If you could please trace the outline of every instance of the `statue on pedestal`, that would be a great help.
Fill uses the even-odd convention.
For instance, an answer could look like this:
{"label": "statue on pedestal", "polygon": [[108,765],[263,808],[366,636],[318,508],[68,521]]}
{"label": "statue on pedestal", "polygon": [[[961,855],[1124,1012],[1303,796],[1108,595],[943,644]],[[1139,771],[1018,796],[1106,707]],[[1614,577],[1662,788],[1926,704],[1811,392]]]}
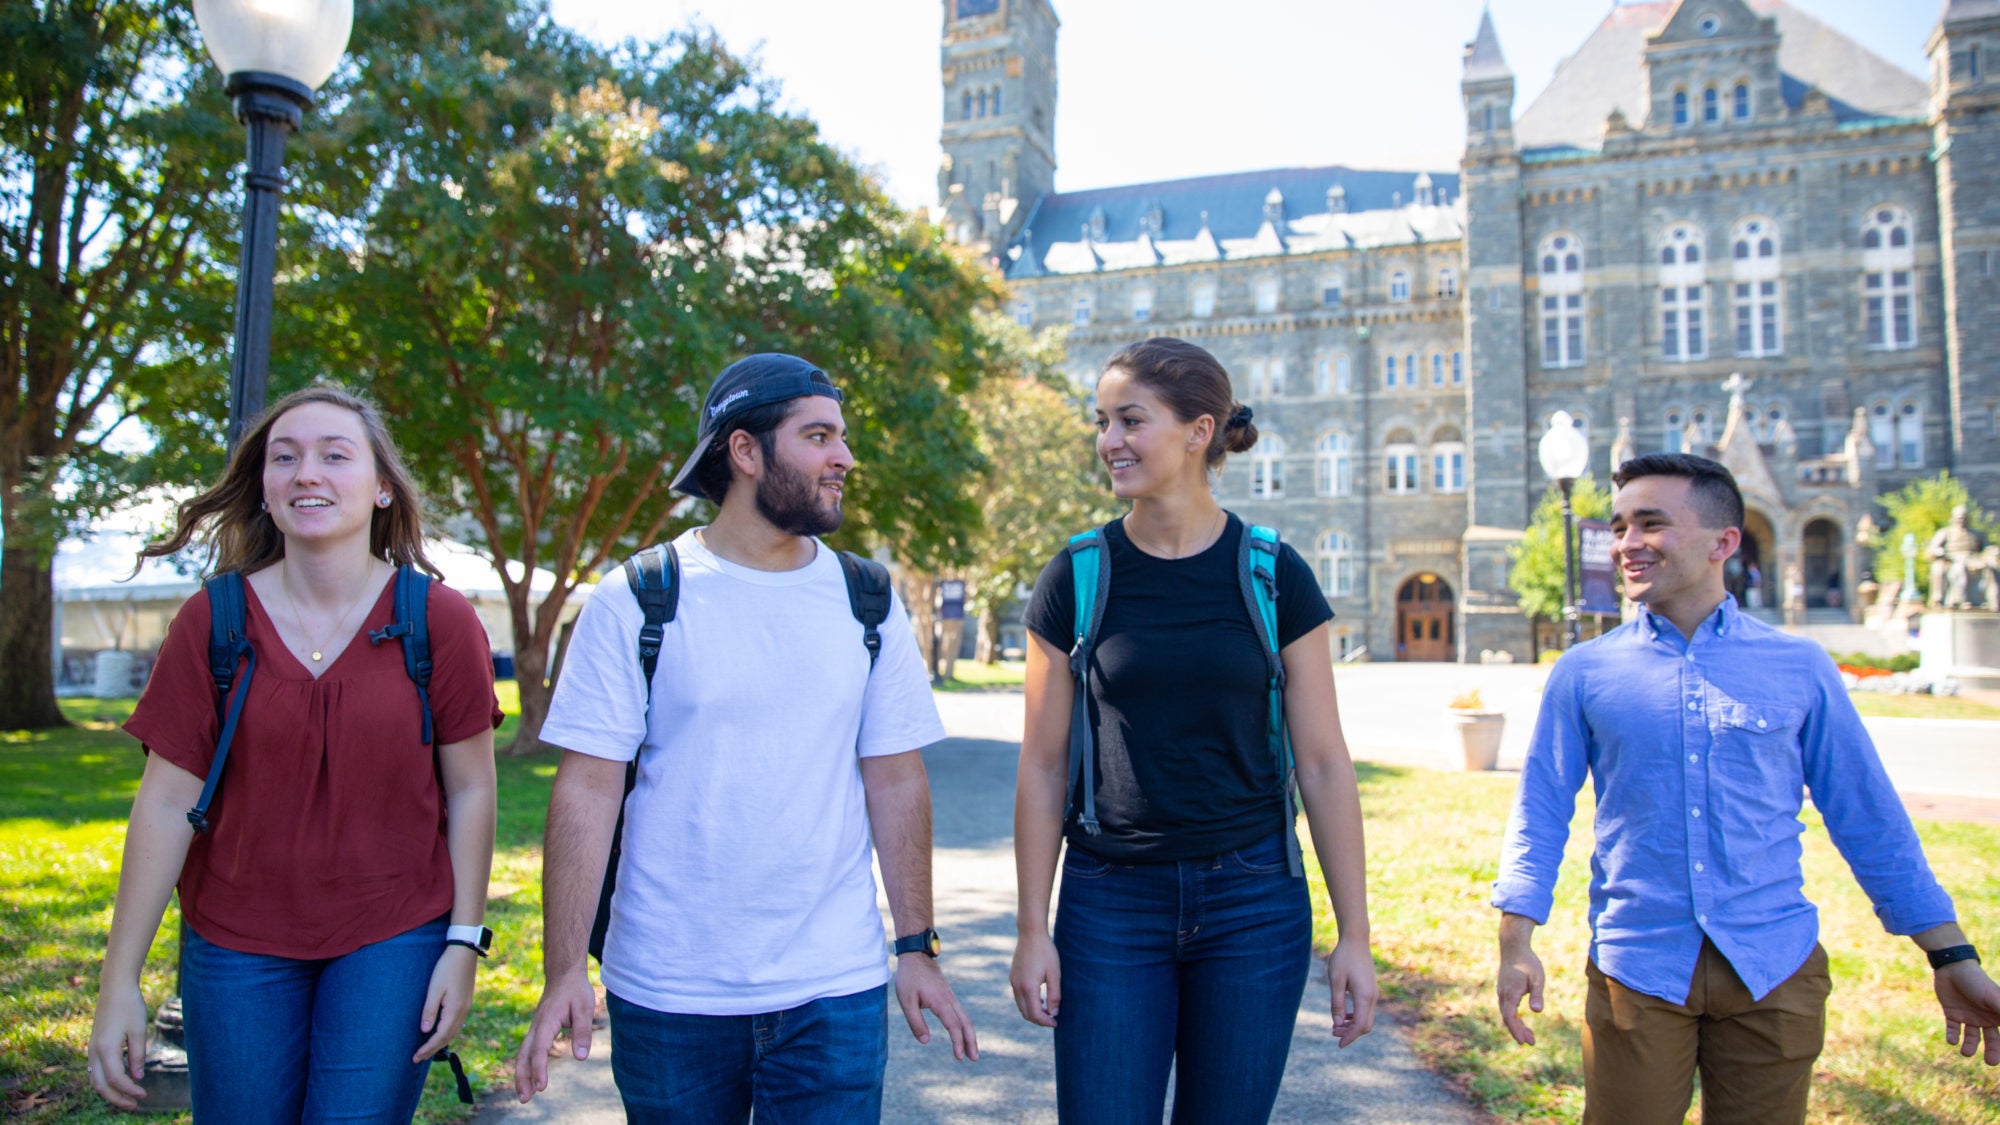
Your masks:
{"label": "statue on pedestal", "polygon": [[1930,578],[1929,607],[1948,609],[1971,609],[1994,601],[1995,575],[1987,559],[1987,537],[1969,524],[1967,508],[1962,504],[1953,508],[1949,522],[1935,533],[1928,546],[1927,556],[1930,560]]}

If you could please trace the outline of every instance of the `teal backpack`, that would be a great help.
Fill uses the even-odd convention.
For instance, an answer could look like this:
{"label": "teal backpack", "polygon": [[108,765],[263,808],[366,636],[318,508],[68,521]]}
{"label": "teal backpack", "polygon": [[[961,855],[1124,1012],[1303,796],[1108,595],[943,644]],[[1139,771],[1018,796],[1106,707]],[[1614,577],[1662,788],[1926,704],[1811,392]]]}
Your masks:
{"label": "teal backpack", "polygon": [[[1068,659],[1074,685],[1068,764],[1069,774],[1066,820],[1073,816],[1088,836],[1101,833],[1095,802],[1096,737],[1088,716],[1088,669],[1110,588],[1110,567],[1103,528],[1074,535],[1066,548],[1071,560],[1075,594],[1075,642]],[[1279,534],[1270,527],[1249,525],[1242,536],[1237,569],[1244,604],[1266,655],[1269,746],[1278,766],[1286,803],[1285,834],[1289,872],[1294,878],[1303,876],[1302,858],[1293,824],[1297,803],[1295,765],[1283,708],[1285,674],[1278,646],[1276,568]]]}

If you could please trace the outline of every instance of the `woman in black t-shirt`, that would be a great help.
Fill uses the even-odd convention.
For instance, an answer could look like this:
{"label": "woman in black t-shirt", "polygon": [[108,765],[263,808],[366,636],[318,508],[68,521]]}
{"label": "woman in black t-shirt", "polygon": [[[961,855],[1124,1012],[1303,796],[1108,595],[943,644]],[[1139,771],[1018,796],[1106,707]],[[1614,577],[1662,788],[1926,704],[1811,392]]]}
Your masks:
{"label": "woman in black t-shirt", "polygon": [[[1066,657],[1076,635],[1071,554],[1063,551],[1041,572],[1028,612],[1027,712],[1015,812],[1019,939],[1010,979],[1023,1018],[1054,1029],[1060,1119],[1102,1125],[1161,1121],[1170,1067],[1175,1073],[1174,1121],[1208,1124],[1267,1121],[1276,1097],[1310,963],[1311,919],[1305,880],[1290,874],[1285,833],[1295,831],[1284,778],[1269,741],[1266,657],[1239,585],[1237,560],[1245,525],[1216,504],[1210,484],[1226,453],[1248,450],[1258,437],[1249,408],[1233,402],[1226,371],[1207,351],[1179,340],[1158,338],[1127,347],[1110,360],[1097,387],[1097,452],[1130,513],[1106,526],[1101,560],[1113,576],[1088,668],[1088,698],[1078,700]],[[1334,1034],[1343,1047],[1371,1030],[1377,993],[1369,944],[1361,817],[1355,775],[1339,726],[1326,624],[1332,614],[1304,561],[1287,545],[1277,562],[1277,638],[1286,678],[1284,709],[1296,760],[1297,783],[1338,922],[1339,941],[1329,959]],[[1066,810],[1071,715],[1081,705],[1094,732],[1096,832]],[[1063,895],[1052,938],[1048,923],[1055,868],[1064,838]]]}

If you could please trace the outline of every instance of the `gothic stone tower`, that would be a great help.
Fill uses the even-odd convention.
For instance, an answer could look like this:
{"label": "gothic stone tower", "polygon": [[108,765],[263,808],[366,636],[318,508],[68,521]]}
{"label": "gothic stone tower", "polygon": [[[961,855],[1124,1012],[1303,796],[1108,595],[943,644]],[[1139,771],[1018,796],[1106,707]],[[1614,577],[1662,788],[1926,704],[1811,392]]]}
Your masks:
{"label": "gothic stone tower", "polygon": [[941,223],[955,240],[994,252],[1012,242],[1036,200],[1052,191],[1055,162],[1053,132],[1057,87],[1055,57],[1058,20],[1048,0],[944,0],[941,63],[943,102],[941,144],[945,154],[939,173]]}
{"label": "gothic stone tower", "polygon": [[1992,326],[2000,317],[2000,80],[1990,72],[2000,64],[2000,0],[1949,0],[1929,41],[1937,182],[1940,255],[1945,291],[1946,362],[1951,426],[1949,437],[1953,468],[1974,495],[1987,498],[2000,494],[2000,353],[1992,345]]}

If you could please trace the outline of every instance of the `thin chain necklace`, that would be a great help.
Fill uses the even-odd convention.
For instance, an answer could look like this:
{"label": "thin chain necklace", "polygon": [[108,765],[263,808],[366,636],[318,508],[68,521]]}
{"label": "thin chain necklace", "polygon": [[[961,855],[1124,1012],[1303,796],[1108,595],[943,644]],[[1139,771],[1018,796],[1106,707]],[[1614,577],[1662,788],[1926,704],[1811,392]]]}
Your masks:
{"label": "thin chain necklace", "polygon": [[[1212,545],[1226,523],[1226,512],[1218,507],[1216,519],[1209,532],[1205,533],[1198,546],[1184,553],[1146,552],[1171,561],[1176,561],[1190,556]],[[1127,536],[1137,542],[1127,526],[1126,532]],[[1143,550],[1145,544],[1139,544]]]}
{"label": "thin chain necklace", "polygon": [[327,636],[327,641],[321,641],[314,638],[306,625],[289,589],[287,564],[281,562],[280,584],[300,630],[311,646],[310,656],[315,665],[323,661],[323,654],[326,643],[338,635],[346,620],[367,596],[369,590],[372,586],[372,564],[370,568],[370,580],[364,581],[361,593],[339,618]]}

